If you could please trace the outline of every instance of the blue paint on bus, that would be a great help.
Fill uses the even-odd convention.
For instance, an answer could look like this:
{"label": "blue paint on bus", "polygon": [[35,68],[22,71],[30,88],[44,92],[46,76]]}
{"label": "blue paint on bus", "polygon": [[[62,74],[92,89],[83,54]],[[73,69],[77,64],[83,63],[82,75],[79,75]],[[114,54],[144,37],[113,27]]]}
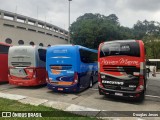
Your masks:
{"label": "blue paint on bus", "polygon": [[78,92],[85,89],[90,86],[91,83],[94,83],[98,81],[98,77],[97,55],[97,50],[90,49],[82,46],[76,45],[54,45],[56,46],[52,46],[47,49],[46,66],[46,70],[48,74],[48,78],[47,83],[48,88],[53,90],[53,91],[72,92]]}

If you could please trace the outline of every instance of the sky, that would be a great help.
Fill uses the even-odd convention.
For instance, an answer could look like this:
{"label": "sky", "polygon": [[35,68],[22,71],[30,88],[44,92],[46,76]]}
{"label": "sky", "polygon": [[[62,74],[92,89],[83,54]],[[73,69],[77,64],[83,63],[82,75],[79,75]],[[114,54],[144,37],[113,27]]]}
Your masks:
{"label": "sky", "polygon": [[[103,15],[107,16],[111,14],[116,14],[119,19],[120,24],[127,27],[133,27],[133,26],[138,20],[142,21],[146,19],[150,21],[152,20],[160,22],[160,0],[72,0],[70,3],[70,23],[73,23],[78,17],[83,15],[86,13],[99,13]],[[68,0],[0,0],[0,9],[12,12],[30,17],[44,21],[52,24],[67,30],[68,28],[68,13],[69,4]]]}

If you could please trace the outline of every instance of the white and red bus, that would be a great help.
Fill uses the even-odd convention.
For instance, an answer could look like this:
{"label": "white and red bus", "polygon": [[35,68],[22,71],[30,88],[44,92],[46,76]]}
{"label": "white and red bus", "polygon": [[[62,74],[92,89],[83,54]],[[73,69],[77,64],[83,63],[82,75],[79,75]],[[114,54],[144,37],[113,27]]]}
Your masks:
{"label": "white and red bus", "polygon": [[98,86],[100,95],[105,95],[118,96],[136,99],[143,100],[146,88],[146,78],[145,51],[144,44],[142,40],[118,40],[114,41],[111,41],[102,43],[99,45],[98,56],[98,60],[99,74],[98,81],[99,85]]}
{"label": "white and red bus", "polygon": [[46,83],[46,70],[45,66],[46,62],[46,48],[38,46],[12,46],[14,47],[10,47],[9,52],[9,58],[8,62],[9,72],[8,78],[9,76],[9,83],[13,85],[24,86],[34,86],[41,85]]}
{"label": "white and red bus", "polygon": [[8,81],[8,53],[9,47],[12,45],[3,43],[0,42],[0,67],[1,65],[0,70],[0,82],[4,82]]}

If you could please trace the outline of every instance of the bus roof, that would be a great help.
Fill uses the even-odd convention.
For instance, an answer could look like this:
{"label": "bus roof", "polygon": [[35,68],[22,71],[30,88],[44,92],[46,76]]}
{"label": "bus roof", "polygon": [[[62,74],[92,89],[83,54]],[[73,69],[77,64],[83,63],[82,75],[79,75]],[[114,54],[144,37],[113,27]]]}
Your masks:
{"label": "bus roof", "polygon": [[13,46],[11,47],[18,48],[22,48],[20,47],[25,48],[32,48],[36,49],[41,48],[46,49],[46,47],[39,46],[35,45],[34,46],[28,45],[23,45],[19,46]]}
{"label": "bus roof", "polygon": [[108,43],[121,42],[136,42],[136,40],[130,39],[126,40],[117,40],[109,41],[103,42],[105,43],[103,44]]}
{"label": "bus roof", "polygon": [[80,49],[80,48],[83,49],[93,52],[97,53],[98,51],[94,49],[92,49],[82,46],[79,45],[67,44],[68,45],[64,44],[65,45],[62,44],[60,45],[54,45],[48,48],[49,49],[54,49],[54,47],[58,47],[67,46],[71,46],[76,47]]}

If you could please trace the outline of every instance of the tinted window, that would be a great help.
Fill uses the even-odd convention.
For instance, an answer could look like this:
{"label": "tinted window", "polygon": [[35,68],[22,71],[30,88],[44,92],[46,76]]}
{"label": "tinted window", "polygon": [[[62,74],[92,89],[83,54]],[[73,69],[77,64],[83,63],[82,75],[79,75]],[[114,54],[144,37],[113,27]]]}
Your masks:
{"label": "tinted window", "polygon": [[38,51],[40,60],[44,62],[46,62],[46,50],[44,49],[39,49]]}
{"label": "tinted window", "polygon": [[0,45],[0,54],[8,54],[9,46]]}
{"label": "tinted window", "polygon": [[100,57],[113,56],[125,55],[130,56],[140,57],[140,48],[138,43],[136,42],[117,42],[113,43],[108,43],[107,45],[107,43],[102,46],[100,52]]}
{"label": "tinted window", "polygon": [[80,57],[82,62],[85,63],[93,63],[97,61],[97,53],[96,53],[82,49],[80,49]]}

